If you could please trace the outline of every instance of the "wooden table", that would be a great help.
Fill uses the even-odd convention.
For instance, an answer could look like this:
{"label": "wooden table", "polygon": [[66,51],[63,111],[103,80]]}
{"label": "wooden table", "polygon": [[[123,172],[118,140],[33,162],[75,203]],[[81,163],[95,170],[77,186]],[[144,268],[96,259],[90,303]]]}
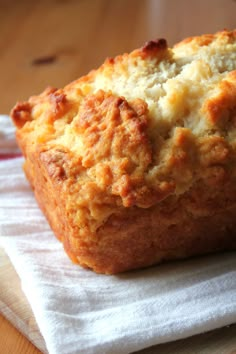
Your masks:
{"label": "wooden table", "polygon": [[[61,87],[69,82],[101,64],[106,56],[110,57],[133,49],[142,45],[146,40],[165,37],[170,45],[185,37],[205,33],[211,33],[224,28],[236,28],[236,2],[232,0],[98,0],[43,0],[33,1],[1,0],[0,5],[0,109],[0,113],[8,113],[17,100],[25,100],[31,95],[39,93],[47,86]],[[6,317],[27,336],[37,344],[42,339],[26,299],[20,288],[20,281],[5,254],[1,250],[0,277],[1,291],[0,312]],[[216,331],[173,343],[162,345],[141,352],[143,353],[212,353],[229,354],[236,353],[236,324]],[[25,354],[40,353],[25,336],[21,335],[4,317],[0,315],[0,352],[4,354],[10,353]],[[10,302],[15,308],[15,316],[7,316],[5,305]],[[17,325],[16,316],[25,319],[23,327]]]}

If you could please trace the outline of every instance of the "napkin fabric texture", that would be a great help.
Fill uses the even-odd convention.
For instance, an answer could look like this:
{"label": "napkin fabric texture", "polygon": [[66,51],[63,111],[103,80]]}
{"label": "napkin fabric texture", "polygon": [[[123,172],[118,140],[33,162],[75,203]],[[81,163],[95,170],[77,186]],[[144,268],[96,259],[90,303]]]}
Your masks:
{"label": "napkin fabric texture", "polygon": [[0,115],[0,159],[7,157],[13,157],[13,155],[19,155],[20,151],[16,143],[14,129],[12,125],[9,120],[9,117],[5,115]]}
{"label": "napkin fabric texture", "polygon": [[[23,289],[27,297],[47,346],[50,354],[76,354],[80,353],[113,354],[130,353],[153,345],[191,336],[236,322],[236,260],[235,253],[225,253],[176,262],[113,276],[99,275],[71,263],[66,255],[60,242],[55,238],[38,206],[22,171],[23,158],[14,158],[0,162],[0,243],[10,258],[21,280]],[[9,153],[17,151],[14,139],[14,130],[8,117],[0,116],[0,150]]]}

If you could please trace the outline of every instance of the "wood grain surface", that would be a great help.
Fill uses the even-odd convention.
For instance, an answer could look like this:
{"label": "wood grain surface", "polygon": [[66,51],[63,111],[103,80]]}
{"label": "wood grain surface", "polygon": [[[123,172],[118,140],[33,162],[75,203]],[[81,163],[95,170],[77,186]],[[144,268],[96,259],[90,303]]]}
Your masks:
{"label": "wood grain surface", "polygon": [[40,354],[41,352],[22,334],[14,327],[8,322],[6,318],[1,315],[0,316],[0,326],[1,340],[0,344],[1,350],[0,348],[2,354],[14,353],[35,354]]}
{"label": "wood grain surface", "polygon": [[0,113],[8,113],[17,100],[27,99],[30,95],[37,94],[49,85],[57,87],[61,87],[92,69],[100,65],[106,57],[110,57],[131,50],[144,44],[147,40],[161,37],[165,37],[170,45],[188,36],[206,33],[210,33],[227,28],[231,29],[236,27],[236,2],[232,0],[114,0],[44,0],[33,1],[0,0],[0,76],[1,80],[0,91]]}
{"label": "wood grain surface", "polygon": [[[75,0],[20,0],[0,0],[0,76],[1,80],[0,91],[0,113],[8,113],[17,100],[26,100],[29,96],[40,93],[47,86],[61,87],[92,69],[98,67],[106,57],[111,57],[143,45],[147,40],[165,37],[171,45],[185,37],[205,33],[211,33],[226,28],[231,29],[236,27],[236,1],[232,0]],[[38,349],[31,345],[30,340],[45,353],[45,346],[30,308],[20,286],[20,281],[9,260],[3,252],[0,252],[0,312],[4,317],[0,316],[0,354],[26,354],[39,353]],[[146,354],[157,353],[166,354],[175,353],[201,353],[208,354],[212,353],[227,354],[236,353],[236,324],[216,331],[176,342],[166,344],[147,349],[141,352]],[[13,326],[5,318],[9,319],[15,325]],[[24,333],[25,337],[20,334],[18,330]]]}

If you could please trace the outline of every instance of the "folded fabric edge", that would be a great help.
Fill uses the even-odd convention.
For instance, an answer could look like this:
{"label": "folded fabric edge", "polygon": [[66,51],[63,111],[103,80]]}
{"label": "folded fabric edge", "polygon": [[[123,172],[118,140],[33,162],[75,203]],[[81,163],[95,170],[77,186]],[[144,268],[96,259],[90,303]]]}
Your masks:
{"label": "folded fabric edge", "polygon": [[[7,295],[1,296],[0,303],[0,313],[21,333],[41,351],[46,354],[48,353],[44,340],[37,326],[36,322],[31,320],[35,317],[34,316],[31,307],[23,292],[21,288],[21,280],[8,256],[4,251],[0,245],[0,256],[2,260],[0,263],[0,269],[7,269],[8,276],[10,275],[11,280],[14,279],[14,287],[12,286],[8,287]],[[6,286],[6,279],[2,273],[0,273],[0,280],[1,278]],[[1,289],[0,293],[5,293],[4,288]],[[20,299],[23,299],[22,303],[20,303]],[[11,304],[13,304],[11,309]]]}

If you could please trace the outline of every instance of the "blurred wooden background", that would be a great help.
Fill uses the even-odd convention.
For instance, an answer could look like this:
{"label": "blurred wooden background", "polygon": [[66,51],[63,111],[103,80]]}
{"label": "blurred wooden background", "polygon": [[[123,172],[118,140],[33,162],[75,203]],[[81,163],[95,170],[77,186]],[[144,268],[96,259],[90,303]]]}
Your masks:
{"label": "blurred wooden background", "polygon": [[[62,87],[66,84],[100,65],[105,59],[141,46],[148,40],[163,37],[172,45],[185,37],[207,33],[212,33],[226,28],[231,29],[236,28],[236,0],[36,0],[0,0],[0,113],[8,113],[17,100],[26,100],[29,96],[40,93],[47,86]],[[229,354],[236,353],[236,324],[234,326],[173,343],[165,344],[141,352],[144,353],[184,353],[188,354],[205,353]],[[0,302],[0,313],[3,313],[3,305],[7,305],[14,295],[18,297],[15,303],[19,316],[26,318],[25,324],[25,334],[29,336],[32,329],[33,315],[20,288],[20,281],[2,252],[2,265],[0,269],[0,275],[1,293],[4,297],[5,304]],[[1,316],[0,317],[0,353],[7,354],[27,354],[39,353],[37,349]],[[6,284],[11,284],[7,291],[3,287],[3,278]],[[39,334],[35,323],[34,332]],[[11,297],[7,294],[11,289]]]}
{"label": "blurred wooden background", "polygon": [[39,94],[47,85],[61,87],[92,69],[100,65],[107,56],[113,56],[133,49],[142,45],[148,40],[163,37],[167,39],[170,45],[185,37],[205,33],[211,33],[226,28],[231,29],[236,26],[236,2],[232,0],[75,0],[40,0],[34,1],[0,0],[0,113],[8,113],[17,100],[23,100],[34,94]]}

